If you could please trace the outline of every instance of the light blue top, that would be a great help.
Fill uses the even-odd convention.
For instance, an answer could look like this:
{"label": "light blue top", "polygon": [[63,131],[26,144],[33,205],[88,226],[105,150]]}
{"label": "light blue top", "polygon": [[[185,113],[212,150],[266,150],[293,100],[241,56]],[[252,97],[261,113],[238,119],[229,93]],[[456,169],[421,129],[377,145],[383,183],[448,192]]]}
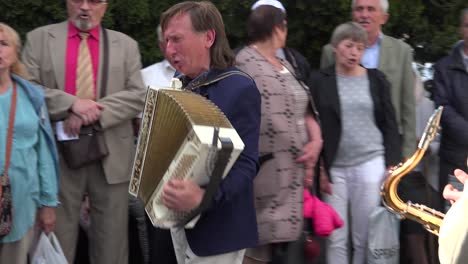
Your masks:
{"label": "light blue top", "polygon": [[[45,106],[41,89],[29,83],[14,76],[17,81],[17,105],[13,136],[13,141],[10,166],[8,174],[10,178],[13,206],[13,227],[8,235],[0,239],[0,243],[17,241],[23,237],[34,224],[37,208],[44,206],[57,206],[58,202],[57,198],[58,186],[56,151],[54,141],[51,142],[50,125],[48,118],[41,114]],[[4,173],[7,130],[12,94],[12,87],[5,93],[0,96],[0,173]]]}
{"label": "light blue top", "polygon": [[379,64],[379,53],[383,36],[384,35],[380,32],[376,42],[371,46],[366,48],[363,55],[361,59],[361,63],[365,68],[372,69],[377,69]]}

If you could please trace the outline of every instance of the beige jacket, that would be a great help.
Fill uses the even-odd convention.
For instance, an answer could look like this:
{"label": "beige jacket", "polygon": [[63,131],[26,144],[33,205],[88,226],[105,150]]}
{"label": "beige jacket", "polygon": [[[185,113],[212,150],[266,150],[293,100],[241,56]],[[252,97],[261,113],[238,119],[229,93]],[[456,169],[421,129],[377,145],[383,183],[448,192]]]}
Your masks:
{"label": "beige jacket", "polygon": [[[105,106],[99,121],[105,132],[105,140],[109,150],[109,154],[103,161],[103,167],[108,184],[122,183],[129,180],[134,154],[134,138],[131,120],[141,112],[143,108],[146,89],[143,83],[140,71],[141,67],[140,55],[137,42],[121,33],[107,29],[109,45],[109,65],[106,96],[97,100]],[[35,82],[44,86],[49,113],[52,121],[59,121],[65,119],[68,115],[68,111],[77,97],[64,92],[65,72],[65,56],[67,43],[68,21],[62,23],[49,25],[35,29],[27,34],[25,47],[22,56],[23,60],[31,75],[31,81]],[[98,74],[96,94],[100,94],[103,56],[103,41],[100,41],[100,63]],[[102,29],[100,40],[102,40]]]}
{"label": "beige jacket", "polygon": [[[301,151],[303,146],[301,134],[295,127],[299,119],[304,119],[304,115],[298,115],[294,113],[295,98],[292,86],[295,79],[283,76],[254,49],[250,47],[244,47],[236,56],[237,67],[251,76],[254,80],[262,96],[260,136],[259,142],[260,162],[261,167],[254,181],[255,204],[259,237],[259,245],[279,242],[294,241],[298,239],[303,230],[303,190],[304,170],[302,165],[297,164],[295,160]],[[282,62],[292,71],[292,67],[286,61]]]}

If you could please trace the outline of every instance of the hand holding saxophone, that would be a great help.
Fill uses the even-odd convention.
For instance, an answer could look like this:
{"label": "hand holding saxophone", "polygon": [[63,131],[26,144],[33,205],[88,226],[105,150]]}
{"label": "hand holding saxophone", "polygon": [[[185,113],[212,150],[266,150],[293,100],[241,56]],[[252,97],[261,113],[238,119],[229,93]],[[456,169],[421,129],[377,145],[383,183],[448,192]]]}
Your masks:
{"label": "hand holding saxophone", "polygon": [[[449,200],[452,204],[462,197],[464,191],[460,191],[454,188],[451,184],[447,184],[444,189],[443,192],[443,197],[447,200]],[[468,174],[463,171],[464,170],[456,169],[454,172],[454,174],[459,181],[464,184],[468,181]]]}

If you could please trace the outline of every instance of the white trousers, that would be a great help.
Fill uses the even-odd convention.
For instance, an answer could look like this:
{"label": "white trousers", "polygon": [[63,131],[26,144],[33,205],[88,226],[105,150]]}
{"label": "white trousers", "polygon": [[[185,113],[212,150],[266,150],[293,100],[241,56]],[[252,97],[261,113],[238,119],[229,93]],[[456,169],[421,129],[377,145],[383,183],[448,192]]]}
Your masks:
{"label": "white trousers", "polygon": [[[383,156],[378,156],[368,161],[355,166],[345,167],[331,167],[330,171],[332,182],[332,195],[325,195],[324,200],[334,208],[344,222],[344,226],[334,231],[327,241],[327,263],[332,264],[344,264],[349,263],[350,257],[348,256],[351,251],[353,255],[351,259],[353,264],[364,264],[366,260],[368,233],[368,219],[369,215],[380,202],[380,188],[385,176],[385,162]],[[351,235],[353,250],[348,250],[348,235]]]}
{"label": "white trousers", "polygon": [[[245,252],[245,249],[228,253],[210,256],[205,257],[201,257],[194,254],[188,244],[186,237],[185,230],[182,228],[171,228],[171,234],[174,246],[175,253],[177,260],[178,264],[238,264],[242,264]],[[206,235],[209,236],[209,234]]]}

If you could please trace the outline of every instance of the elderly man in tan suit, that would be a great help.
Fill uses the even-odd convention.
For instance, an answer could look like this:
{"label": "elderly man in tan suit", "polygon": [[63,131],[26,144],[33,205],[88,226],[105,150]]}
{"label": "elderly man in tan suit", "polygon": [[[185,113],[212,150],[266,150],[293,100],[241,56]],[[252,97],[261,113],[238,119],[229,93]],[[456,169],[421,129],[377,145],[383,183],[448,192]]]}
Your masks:
{"label": "elderly man in tan suit", "polygon": [[[414,77],[411,64],[413,59],[412,50],[410,46],[402,41],[383,34],[382,27],[387,21],[389,17],[388,10],[389,5],[388,0],[352,0],[352,17],[353,21],[359,23],[368,32],[368,44],[360,63],[367,68],[376,68],[383,72],[391,84],[391,92],[392,100],[396,115],[403,144],[402,147],[404,157],[409,158],[414,152],[416,147],[414,81]],[[334,63],[334,57],[333,50],[330,44],[328,44],[322,48],[321,64],[321,68],[327,67]]]}
{"label": "elderly man in tan suit", "polygon": [[60,23],[41,27],[32,31],[27,34],[27,43],[23,51],[23,60],[32,76],[32,80],[44,86],[51,119],[55,121],[64,121],[64,132],[69,135],[76,135],[84,125],[100,124],[104,132],[104,140],[108,149],[108,156],[79,168],[73,169],[61,158],[60,199],[61,204],[57,209],[57,225],[56,232],[69,262],[73,263],[77,238],[81,202],[85,194],[89,195],[91,227],[88,233],[90,245],[89,251],[91,263],[98,264],[107,264],[128,263],[128,241],[127,237],[128,207],[128,184],[134,152],[134,140],[132,126],[132,118],[142,111],[144,101],[145,89],[140,72],[141,66],[139,49],[135,41],[122,33],[102,28],[100,24],[108,5],[105,0],[66,0],[69,20]]}

